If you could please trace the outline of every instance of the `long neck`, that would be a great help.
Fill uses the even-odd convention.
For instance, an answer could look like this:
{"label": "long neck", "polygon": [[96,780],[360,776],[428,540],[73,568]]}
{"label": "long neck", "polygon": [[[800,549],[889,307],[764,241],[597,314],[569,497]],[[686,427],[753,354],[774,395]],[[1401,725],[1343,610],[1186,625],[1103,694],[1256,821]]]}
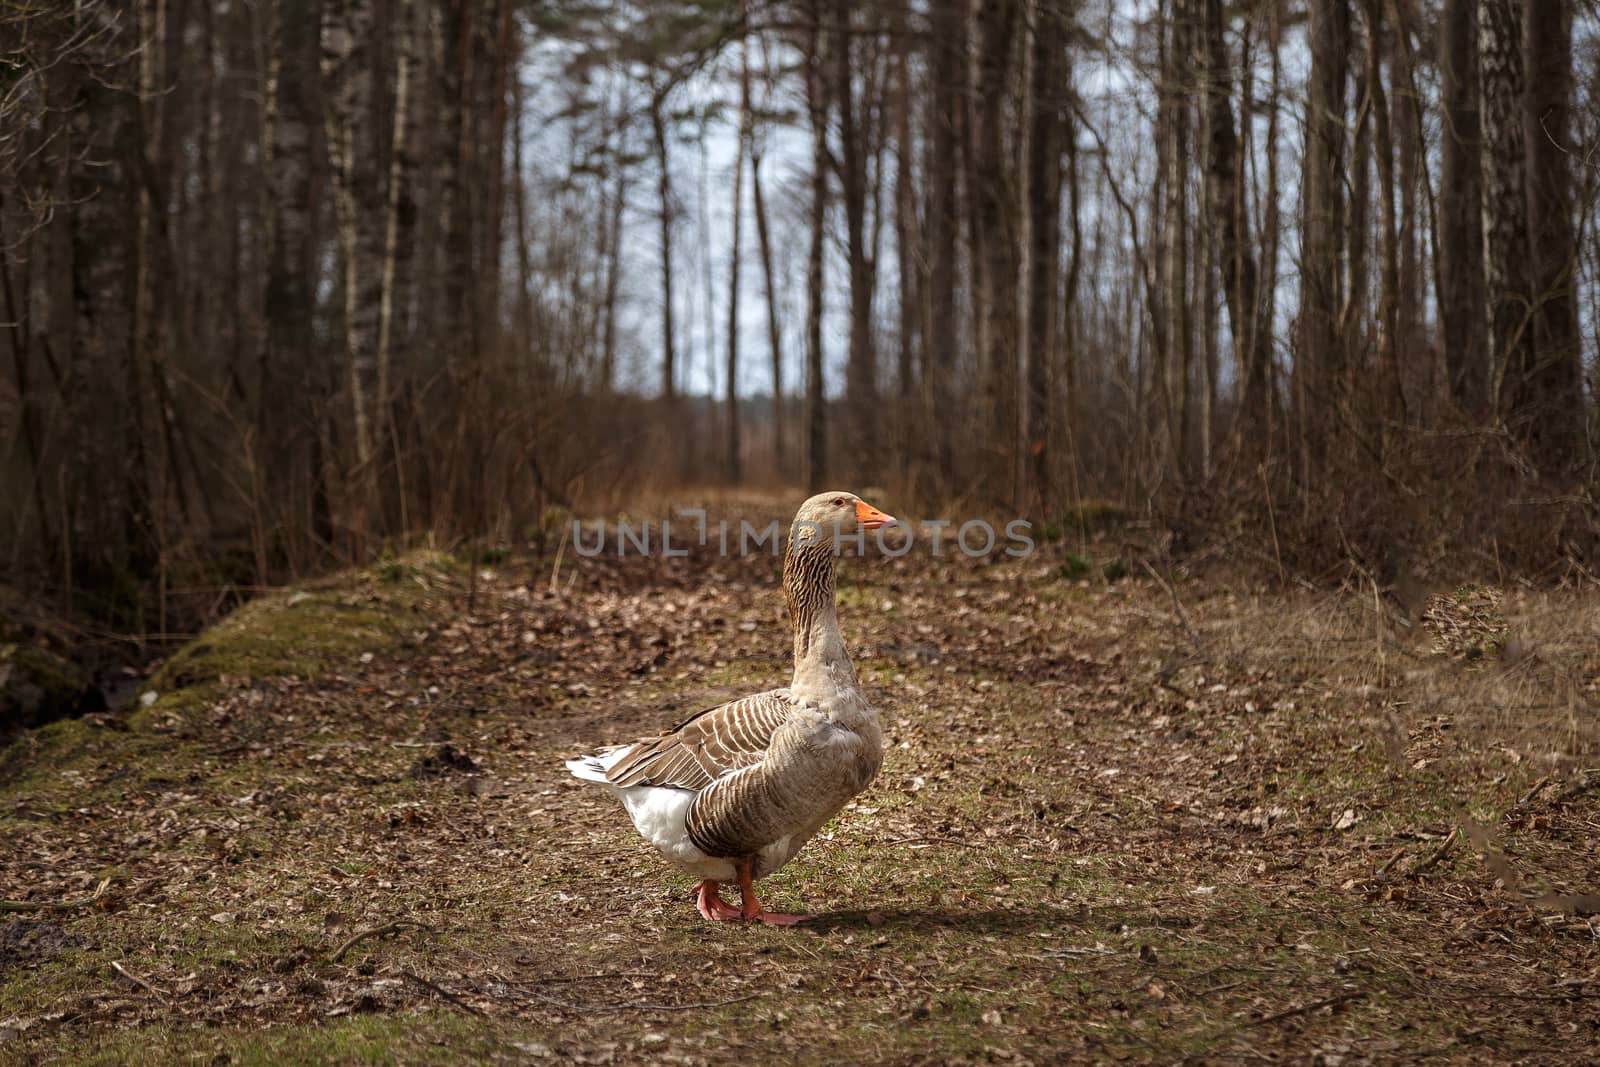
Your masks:
{"label": "long neck", "polygon": [[793,628],[794,654],[794,688],[840,687],[855,684],[855,674],[839,629],[836,607],[835,580],[836,559],[829,544],[802,545],[797,538],[791,537],[784,567],[784,588]]}

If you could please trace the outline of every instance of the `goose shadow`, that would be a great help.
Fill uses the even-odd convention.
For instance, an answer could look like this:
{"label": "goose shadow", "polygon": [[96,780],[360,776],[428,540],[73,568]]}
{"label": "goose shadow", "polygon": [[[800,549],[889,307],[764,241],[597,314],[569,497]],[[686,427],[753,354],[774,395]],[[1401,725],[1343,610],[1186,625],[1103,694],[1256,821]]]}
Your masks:
{"label": "goose shadow", "polygon": [[1035,906],[1018,908],[972,907],[892,908],[838,911],[819,913],[802,927],[821,935],[839,931],[883,934],[948,930],[974,934],[1022,935],[1044,931],[1055,932],[1066,926],[1081,926],[1074,913],[1061,908]]}

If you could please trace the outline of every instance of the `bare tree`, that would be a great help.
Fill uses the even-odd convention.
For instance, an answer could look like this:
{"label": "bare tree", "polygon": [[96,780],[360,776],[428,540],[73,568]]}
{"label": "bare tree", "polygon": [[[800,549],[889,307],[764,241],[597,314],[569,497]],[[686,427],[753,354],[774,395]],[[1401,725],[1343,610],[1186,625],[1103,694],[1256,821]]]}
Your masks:
{"label": "bare tree", "polygon": [[1537,416],[1533,407],[1539,399],[1534,380],[1537,363],[1530,321],[1531,299],[1523,97],[1524,86],[1521,21],[1511,0],[1478,0],[1477,33],[1482,109],[1483,149],[1481,154],[1487,297],[1489,302],[1494,373],[1490,393],[1496,407],[1515,421],[1518,435],[1528,435]]}
{"label": "bare tree", "polygon": [[1578,261],[1573,218],[1574,161],[1578,154],[1569,134],[1573,91],[1572,6],[1569,0],[1552,0],[1546,3],[1526,3],[1523,8],[1527,85],[1525,101],[1528,160],[1529,230],[1533,260],[1531,265],[1532,337],[1537,359],[1524,384],[1527,404],[1536,411],[1530,427],[1530,442],[1542,469],[1553,472],[1573,467],[1584,460],[1583,435],[1582,361],[1575,293]]}
{"label": "bare tree", "polygon": [[1444,353],[1454,399],[1467,411],[1476,414],[1487,410],[1489,391],[1489,367],[1485,328],[1484,263],[1482,186],[1476,0],[1445,0],[1439,35],[1442,107],[1438,272],[1440,280],[1439,304]]}
{"label": "bare tree", "polygon": [[1311,66],[1307,105],[1307,131],[1302,169],[1299,331],[1296,372],[1306,386],[1305,407],[1300,414],[1308,453],[1319,456],[1328,446],[1327,436],[1338,423],[1338,414],[1344,406],[1345,367],[1343,341],[1338,332],[1342,293],[1339,277],[1344,210],[1343,179],[1346,74],[1350,51],[1348,0],[1311,0],[1308,13]]}
{"label": "bare tree", "polygon": [[807,66],[805,88],[812,144],[809,208],[809,245],[807,275],[808,307],[806,329],[805,421],[805,482],[814,491],[822,488],[828,473],[822,325],[825,295],[826,221],[830,154],[828,144],[828,79],[825,74],[826,55],[821,30],[820,0],[813,0],[811,27],[808,31]]}

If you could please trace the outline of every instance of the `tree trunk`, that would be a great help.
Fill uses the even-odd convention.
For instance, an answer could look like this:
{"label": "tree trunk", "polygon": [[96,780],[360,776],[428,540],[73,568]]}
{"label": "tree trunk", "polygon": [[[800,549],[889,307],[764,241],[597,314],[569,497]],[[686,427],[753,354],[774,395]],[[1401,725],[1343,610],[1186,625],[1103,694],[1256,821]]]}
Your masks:
{"label": "tree trunk", "polygon": [[753,205],[764,279],[770,356],[774,435],[774,461],[776,472],[780,480],[784,478],[788,469],[788,431],[784,391],[781,334],[777,288],[768,222],[760,171],[762,159],[761,134],[753,134],[750,144]]}
{"label": "tree trunk", "polygon": [[1428,348],[1421,324],[1426,289],[1420,252],[1419,234],[1427,221],[1418,211],[1419,168],[1424,164],[1419,119],[1421,105],[1416,92],[1411,42],[1416,19],[1411,0],[1390,0],[1393,23],[1388,60],[1393,135],[1397,152],[1398,210],[1398,301],[1396,309],[1396,347],[1408,365],[1401,367],[1398,385],[1402,399],[1408,383],[1420,400],[1419,385],[1427,379],[1428,369],[1420,365]]}
{"label": "tree trunk", "polygon": [[1529,404],[1534,408],[1529,442],[1541,469],[1552,473],[1575,467],[1584,461],[1582,361],[1576,298],[1578,257],[1573,222],[1574,161],[1582,156],[1582,147],[1574,143],[1569,130],[1573,93],[1572,6],[1570,0],[1526,3],[1524,14],[1527,81],[1526,110],[1528,157],[1529,228],[1532,244],[1532,338],[1539,359],[1528,387]]}
{"label": "tree trunk", "polygon": [[1397,357],[1398,331],[1398,234],[1395,204],[1394,150],[1389,100],[1383,78],[1384,28],[1381,7],[1383,0],[1364,0],[1367,29],[1366,75],[1371,104],[1380,221],[1377,374],[1374,384],[1376,401],[1372,413],[1378,420],[1376,439],[1383,442],[1392,434],[1389,423],[1402,423],[1406,414]]}
{"label": "tree trunk", "polygon": [[666,88],[653,89],[648,111],[650,120],[658,170],[661,281],[662,349],[662,394],[671,410],[676,404],[675,332],[673,315],[674,297],[674,275],[672,261],[672,232],[675,213],[674,209],[666,122],[664,112]]}
{"label": "tree trunk", "polygon": [[[1278,375],[1273,336],[1276,313],[1282,231],[1280,205],[1279,155],[1276,149],[1282,111],[1282,37],[1281,0],[1268,0],[1267,30],[1270,41],[1270,87],[1268,109],[1266,178],[1262,198],[1265,203],[1261,225],[1263,247],[1258,296],[1253,308],[1254,340],[1252,344],[1251,369],[1258,372],[1260,393],[1252,393],[1261,442],[1259,457],[1269,457],[1273,454],[1280,412]],[[1296,373],[1296,379],[1303,382],[1304,377]]]}
{"label": "tree trunk", "polygon": [[322,64],[324,83],[324,113],[334,200],[340,283],[343,302],[341,345],[351,416],[351,439],[355,453],[349,488],[352,513],[348,528],[358,540],[365,536],[365,523],[373,495],[374,412],[377,405],[375,371],[382,273],[381,210],[374,125],[372,62],[373,17],[370,0],[325,0],[322,25]]}
{"label": "tree trunk", "polygon": [[920,315],[916,293],[917,270],[916,215],[913,164],[909,0],[895,0],[890,31],[893,37],[894,79],[893,117],[895,148],[894,223],[897,265],[899,335],[898,340],[897,385],[902,411],[907,411],[915,389],[915,359]]}
{"label": "tree trunk", "polygon": [[1529,313],[1532,298],[1527,203],[1525,118],[1523,106],[1524,77],[1520,7],[1511,0],[1479,0],[1477,25],[1483,137],[1482,165],[1483,221],[1492,364],[1491,403],[1505,416],[1513,433],[1524,440],[1535,435],[1541,397],[1536,383],[1537,366]]}
{"label": "tree trunk", "polygon": [[924,383],[932,430],[924,440],[941,484],[951,486],[957,476],[954,467],[955,410],[953,402],[958,344],[958,289],[960,205],[958,193],[958,146],[961,137],[967,22],[963,0],[934,0],[931,12],[930,57],[929,162],[925,184],[927,249],[927,275],[923,292],[925,354]]}
{"label": "tree trunk", "polygon": [[1481,155],[1482,148],[1477,51],[1476,0],[1445,0],[1440,26],[1441,124],[1441,177],[1439,189],[1438,315],[1451,395],[1466,413],[1479,418],[1488,410],[1489,361],[1485,328],[1485,277]]}
{"label": "tree trunk", "polygon": [[452,386],[459,389],[467,376],[466,357],[470,350],[474,315],[470,314],[471,236],[472,231],[467,166],[471,128],[469,124],[473,20],[478,4],[442,4],[434,7],[433,66],[437,81],[437,104],[433,155],[439,200],[439,239],[435,259],[438,281],[435,313],[430,316],[432,340],[440,352]]}
{"label": "tree trunk", "polygon": [[1240,166],[1244,154],[1236,133],[1231,97],[1232,73],[1224,35],[1226,26],[1221,0],[1204,0],[1204,70],[1208,141],[1206,161],[1208,173],[1206,211],[1216,230],[1216,257],[1233,340],[1234,360],[1239,391],[1236,430],[1237,438],[1256,454],[1263,450],[1268,400],[1266,366],[1271,353],[1271,323],[1258,312],[1258,270],[1250,238],[1250,224]]}
{"label": "tree trunk", "polygon": [[1075,504],[1081,500],[1078,482],[1078,446],[1076,438],[1076,421],[1079,415],[1079,326],[1080,318],[1079,295],[1083,264],[1083,235],[1079,158],[1076,142],[1076,127],[1069,102],[1064,120],[1063,139],[1066,146],[1066,178],[1069,192],[1070,250],[1062,298],[1060,361],[1055,392],[1055,405],[1061,416],[1058,436],[1065,449],[1065,462],[1070,465],[1072,497]]}
{"label": "tree trunk", "polygon": [[1072,15],[1054,0],[1037,4],[1030,75],[1031,121],[1027,163],[1031,243],[1027,287],[1026,403],[1022,406],[1022,444],[1026,447],[1028,484],[1020,507],[1032,501],[1045,502],[1050,492],[1050,462],[1055,438],[1052,425],[1052,370],[1059,345],[1057,328],[1060,245],[1060,210],[1063,143],[1071,91],[1070,53],[1066,47],[1067,21]]}
{"label": "tree trunk", "polygon": [[411,0],[404,0],[391,11],[395,53],[395,80],[376,363],[376,379],[372,430],[379,450],[389,455],[400,534],[406,533],[410,518],[402,469],[404,458],[393,437],[392,412],[395,397],[392,369],[396,338],[408,339],[411,316],[416,213],[415,185],[417,121],[415,112],[416,14]]}
{"label": "tree trunk", "polygon": [[609,216],[606,228],[606,270],[603,297],[604,320],[601,355],[600,388],[603,395],[611,395],[616,387],[617,314],[622,262],[621,257],[627,189],[627,164],[619,134],[619,142],[612,154],[611,163],[613,174],[608,206]]}
{"label": "tree trunk", "polygon": [[1014,176],[1006,143],[1007,101],[1011,98],[1012,46],[1018,35],[1018,0],[978,0],[976,27],[978,40],[974,92],[976,129],[972,131],[973,213],[975,274],[982,406],[992,440],[1000,443],[1000,452],[991,471],[997,485],[1011,485],[1008,475],[1018,458],[1015,453],[1018,335],[1016,288],[1019,283],[1018,227],[1013,197],[1009,191]]}
{"label": "tree trunk", "polygon": [[854,84],[852,12],[857,8],[850,0],[837,0],[834,10],[837,33],[834,57],[834,89],[840,129],[840,191],[846,226],[846,252],[849,287],[849,349],[846,366],[847,439],[852,457],[874,457],[877,447],[876,357],[873,334],[874,265],[868,251],[866,230],[867,194],[865,131],[856,114],[856,92]]}
{"label": "tree trunk", "polygon": [[[1339,386],[1344,405],[1340,410],[1341,424],[1349,429],[1357,424],[1352,408],[1355,385],[1365,380],[1367,350],[1366,342],[1370,268],[1369,257],[1370,214],[1372,191],[1372,89],[1363,63],[1353,73],[1353,96],[1356,102],[1355,123],[1348,177],[1350,197],[1347,208],[1344,242],[1346,265],[1343,300],[1338,329],[1343,343],[1343,378]],[[1365,53],[1356,52],[1356,41],[1351,36],[1351,64]]]}
{"label": "tree trunk", "polygon": [[[294,547],[296,524],[271,520],[271,504],[280,501],[279,484],[311,487],[312,511],[322,519],[313,523],[312,539],[326,543],[331,535],[326,516],[327,491],[320,464],[314,463],[309,443],[316,435],[316,420],[325,403],[315,335],[316,241],[313,228],[312,179],[312,140],[319,118],[314,97],[318,78],[320,0],[276,0],[271,13],[265,173],[268,229],[267,274],[263,305],[265,336],[258,366],[254,420],[259,446],[249,458],[254,478],[254,537],[259,581],[267,581],[273,528],[280,526],[292,534],[284,538],[292,573],[309,564]],[[296,504],[281,500],[281,515],[295,515]]]}
{"label": "tree trunk", "polygon": [[1166,99],[1164,203],[1162,236],[1164,336],[1167,347],[1163,359],[1170,451],[1173,469],[1181,475],[1189,474],[1192,406],[1189,401],[1194,351],[1187,293],[1188,243],[1187,179],[1189,168],[1189,91],[1181,80],[1191,68],[1191,19],[1188,0],[1174,0],[1169,22],[1170,35],[1162,86]]}
{"label": "tree trunk", "polygon": [[737,485],[742,479],[741,473],[738,374],[740,286],[740,265],[744,160],[750,137],[751,112],[748,43],[747,37],[742,43],[739,119],[731,206],[732,224],[729,259],[729,296],[727,338],[726,388],[727,430],[725,469],[731,483]]}
{"label": "tree trunk", "polygon": [[1344,351],[1339,331],[1340,297],[1340,238],[1344,216],[1343,176],[1346,70],[1350,49],[1348,0],[1310,0],[1308,29],[1311,55],[1301,199],[1301,279],[1296,376],[1304,378],[1306,407],[1299,414],[1309,453],[1315,460],[1331,451],[1329,437],[1338,423],[1334,413],[1344,408]]}
{"label": "tree trunk", "polygon": [[818,7],[813,7],[806,62],[806,94],[812,137],[812,163],[809,220],[810,241],[807,276],[808,304],[806,336],[805,417],[805,482],[812,492],[820,491],[828,474],[822,325],[825,295],[826,216],[829,155],[827,140],[828,114],[827,81],[824,75],[825,60]]}

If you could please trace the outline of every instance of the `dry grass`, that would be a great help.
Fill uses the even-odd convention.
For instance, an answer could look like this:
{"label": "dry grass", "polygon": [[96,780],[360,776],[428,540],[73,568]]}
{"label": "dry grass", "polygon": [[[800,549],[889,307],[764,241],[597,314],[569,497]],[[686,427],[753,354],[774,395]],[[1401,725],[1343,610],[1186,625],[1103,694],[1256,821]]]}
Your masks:
{"label": "dry grass", "polygon": [[394,624],[360,631],[299,628],[274,652],[270,609],[249,626],[250,664],[213,672],[198,698],[169,693],[148,713],[59,726],[10,751],[0,792],[0,897],[77,898],[110,876],[114,890],[95,905],[0,927],[0,1059],[123,1062],[526,1062],[1049,1062],[1124,1059],[1153,1062],[1592,1061],[1600,1036],[1600,937],[1580,898],[1596,890],[1600,607],[1574,594],[1507,592],[1507,655],[1474,663],[1445,658],[1367,593],[1261,592],[1220,580],[1062,582],[1055,562],[855,561],[844,569],[844,628],[884,715],[890,747],[882,778],[768,887],[774,906],[821,912],[815,926],[789,931],[703,923],[692,911],[686,879],[664,870],[602,791],[565,777],[559,758],[596,743],[648,732],[686,709],[783,678],[785,651],[773,560],[573,560],[552,593],[550,559],[511,562],[471,582],[440,570],[365,575],[341,595]]}

